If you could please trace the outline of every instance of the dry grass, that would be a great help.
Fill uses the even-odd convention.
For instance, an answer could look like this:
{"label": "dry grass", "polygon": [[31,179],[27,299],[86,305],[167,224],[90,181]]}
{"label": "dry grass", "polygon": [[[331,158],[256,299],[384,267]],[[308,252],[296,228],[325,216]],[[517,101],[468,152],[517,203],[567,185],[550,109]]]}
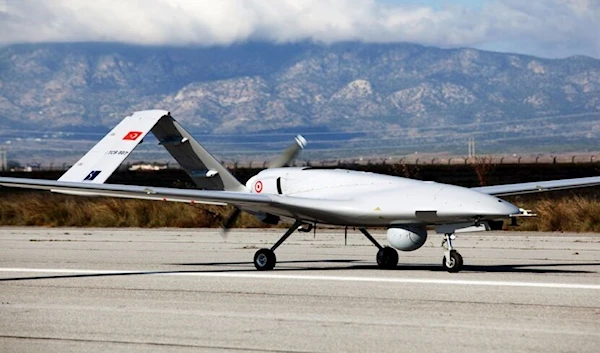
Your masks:
{"label": "dry grass", "polygon": [[[89,227],[220,227],[233,210],[231,207],[152,201],[106,198],[79,197],[41,192],[7,193],[0,193],[0,225],[8,226]],[[534,218],[519,218],[520,227],[515,230],[543,231],[600,232],[600,196],[591,193],[586,195],[570,194],[555,197],[541,196],[511,198],[510,201],[523,208],[531,209],[540,216]],[[267,225],[248,214],[243,213],[234,227],[266,227]]]}
{"label": "dry grass", "polygon": [[571,195],[557,198],[544,197],[522,202],[514,201],[517,205],[527,209],[532,209],[539,216],[534,218],[523,218],[519,219],[520,226],[515,230],[532,231],[552,231],[575,232],[600,232],[600,199],[594,196]]}
{"label": "dry grass", "polygon": [[[39,226],[60,227],[64,226],[109,227],[219,227],[232,211],[230,207],[151,201],[109,198],[80,197],[47,193],[20,193],[16,194],[1,194],[0,199],[0,225],[23,226]],[[243,213],[235,227],[264,227],[265,225],[250,215]]]}

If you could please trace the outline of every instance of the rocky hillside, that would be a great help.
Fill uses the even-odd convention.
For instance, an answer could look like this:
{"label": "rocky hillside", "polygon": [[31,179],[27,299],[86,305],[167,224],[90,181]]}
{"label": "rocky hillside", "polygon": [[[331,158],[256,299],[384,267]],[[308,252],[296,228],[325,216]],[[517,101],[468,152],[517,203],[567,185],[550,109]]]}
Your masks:
{"label": "rocky hillside", "polygon": [[0,131],[46,130],[59,131],[106,130],[131,111],[153,108],[166,109],[197,133],[246,133],[270,131],[356,131],[373,137],[368,143],[375,144],[377,139],[393,138],[408,139],[414,144],[444,142],[450,143],[449,134],[461,138],[474,133],[484,140],[523,138],[560,139],[596,139],[600,124],[600,61],[586,56],[552,60],[521,55],[488,52],[471,49],[442,49],[409,44],[382,44],[342,43],[327,46],[307,43],[277,45],[257,43],[208,48],[144,47],[115,44],[80,43],[76,44],[52,44],[16,45],[0,48]]}

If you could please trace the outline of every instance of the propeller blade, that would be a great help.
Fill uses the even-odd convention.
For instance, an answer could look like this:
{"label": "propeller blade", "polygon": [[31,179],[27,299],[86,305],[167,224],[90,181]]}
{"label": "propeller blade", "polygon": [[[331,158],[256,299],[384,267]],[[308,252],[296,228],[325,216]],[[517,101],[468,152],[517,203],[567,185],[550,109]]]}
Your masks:
{"label": "propeller blade", "polygon": [[[301,135],[297,135],[293,143],[274,161],[270,163],[269,168],[274,168],[283,167],[291,164],[295,159],[302,149],[306,146],[307,142],[305,138]],[[241,213],[241,209],[235,208],[231,215],[227,219],[224,223],[221,229],[221,234],[224,239],[226,239],[230,228],[235,224]]]}
{"label": "propeller blade", "polygon": [[270,163],[269,168],[275,168],[284,167],[290,165],[295,159],[300,152],[307,144],[307,140],[301,135],[297,135],[293,144],[286,149],[277,159]]}
{"label": "propeller blade", "polygon": [[221,235],[225,240],[226,238],[230,228],[232,227],[239,217],[241,210],[237,208],[236,207],[230,216],[229,216],[223,225],[221,229]]}

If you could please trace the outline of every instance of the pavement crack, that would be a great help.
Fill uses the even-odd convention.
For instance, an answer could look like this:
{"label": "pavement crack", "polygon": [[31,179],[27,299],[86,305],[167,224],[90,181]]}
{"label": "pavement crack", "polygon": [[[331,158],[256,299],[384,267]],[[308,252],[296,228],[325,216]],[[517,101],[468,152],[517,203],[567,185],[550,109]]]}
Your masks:
{"label": "pavement crack", "polygon": [[137,345],[163,347],[195,348],[231,351],[260,352],[283,353],[313,353],[316,351],[283,350],[271,349],[266,349],[263,347],[252,348],[229,346],[208,345],[186,344],[159,342],[139,342],[133,341],[113,340],[91,339],[73,338],[51,337],[19,336],[15,335],[0,335],[0,338],[13,339],[32,340],[55,341],[62,341],[88,343],[101,343],[131,345]]}

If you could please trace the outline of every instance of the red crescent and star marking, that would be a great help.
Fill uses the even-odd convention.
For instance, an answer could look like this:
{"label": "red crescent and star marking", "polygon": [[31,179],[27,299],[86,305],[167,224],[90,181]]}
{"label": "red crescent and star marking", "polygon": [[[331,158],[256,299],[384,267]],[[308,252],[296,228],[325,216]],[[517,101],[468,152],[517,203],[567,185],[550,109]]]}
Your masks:
{"label": "red crescent and star marking", "polygon": [[124,140],[129,140],[134,141],[138,139],[142,134],[142,132],[138,131],[129,131],[131,132],[127,133],[123,139]]}
{"label": "red crescent and star marking", "polygon": [[261,193],[263,189],[263,185],[261,181],[257,181],[255,184],[255,190],[257,193]]}

